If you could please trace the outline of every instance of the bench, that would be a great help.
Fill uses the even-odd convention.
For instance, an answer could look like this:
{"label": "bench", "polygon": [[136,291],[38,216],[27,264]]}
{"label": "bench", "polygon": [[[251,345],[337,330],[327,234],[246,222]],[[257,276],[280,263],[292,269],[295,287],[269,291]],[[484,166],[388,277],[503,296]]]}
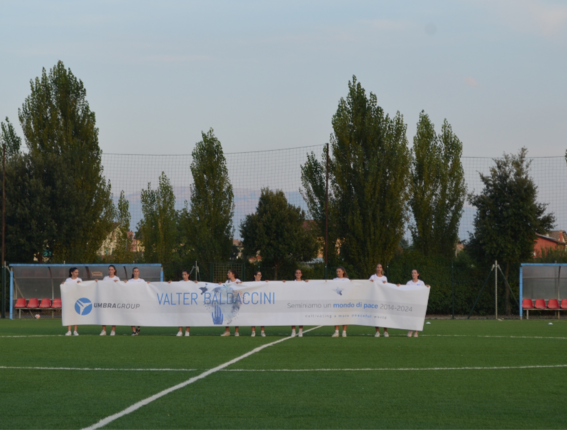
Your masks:
{"label": "bench", "polygon": [[567,311],[567,299],[562,299],[561,303],[560,305],[558,299],[549,299],[546,305],[545,299],[536,299],[535,304],[532,299],[522,299],[522,309],[526,311],[526,316],[529,320],[529,310],[544,311],[553,311],[557,313],[557,318],[560,319],[560,311]]}

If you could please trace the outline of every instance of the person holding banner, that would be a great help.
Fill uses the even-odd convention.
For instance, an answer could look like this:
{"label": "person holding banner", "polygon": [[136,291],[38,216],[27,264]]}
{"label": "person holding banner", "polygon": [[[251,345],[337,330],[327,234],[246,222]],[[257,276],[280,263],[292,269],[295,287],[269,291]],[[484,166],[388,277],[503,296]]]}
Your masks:
{"label": "person holding banner", "polygon": [[[406,285],[411,286],[423,286],[429,288],[430,288],[430,285],[426,285],[422,280],[419,280],[419,273],[416,269],[412,269],[412,279],[406,283]],[[408,337],[412,337],[412,332],[414,337],[418,337],[418,331],[416,330],[414,331],[409,331],[407,335]],[[397,285],[400,286],[400,284]]]}
{"label": "person holding banner", "polygon": [[[139,277],[139,268],[135,267],[132,272],[132,276],[130,280],[123,281],[126,283],[142,283],[146,282],[145,280]],[[140,332],[140,326],[136,327],[132,325],[132,336],[138,336]]]}
{"label": "person holding banner", "polygon": [[[78,269],[75,267],[73,267],[69,269],[69,276],[65,281],[65,283],[71,282],[74,283],[78,283],[82,282],[82,279],[78,277],[79,273]],[[78,336],[79,334],[77,330],[77,325],[74,326],[74,331],[75,332],[71,333],[71,326],[68,326],[68,331],[65,336],[70,336],[73,334],[74,336]]]}
{"label": "person holding banner", "polygon": [[[187,270],[183,270],[182,273],[182,280],[178,282],[191,282],[189,278],[189,273]],[[175,335],[179,337],[183,335],[183,327],[181,326],[180,325],[178,333]],[[188,337],[190,336],[190,328],[188,325],[185,332],[185,336]],[[171,284],[171,281],[168,281],[169,284]],[[193,282],[197,283],[197,280]]]}
{"label": "person holding banner", "polygon": [[[103,281],[108,282],[116,282],[120,281],[120,279],[116,274],[116,269],[114,265],[110,265],[108,268],[108,272],[109,274],[103,278]],[[102,332],[101,330],[100,336],[106,336],[106,325],[102,325]],[[115,332],[116,326],[112,326],[112,330],[111,331],[110,336],[115,336]]]}
{"label": "person holding banner", "polygon": [[[336,269],[336,273],[337,277],[332,280],[335,281],[343,281],[350,282],[350,278],[349,280],[345,267],[340,266]],[[339,327],[337,324],[335,327],[335,331],[332,337],[339,337]],[[347,337],[347,325],[343,325],[343,328],[342,337]]]}
{"label": "person holding banner", "polygon": [[[242,282],[238,279],[238,275],[236,271],[232,269],[229,269],[227,273],[227,277],[228,277],[227,281],[224,283],[229,284],[234,283],[238,284]],[[228,326],[227,325],[225,332],[220,335],[224,337],[226,336],[230,336],[230,331]],[[238,337],[239,335],[239,326],[235,326],[235,336]],[[219,283],[220,286],[223,283]]]}
{"label": "person holding banner", "polygon": [[[295,273],[294,274],[295,277],[294,282],[308,282],[308,280],[302,280],[302,273],[301,269],[296,269]],[[299,326],[299,331],[297,335],[299,337],[303,337],[303,326]],[[295,337],[296,335],[296,326],[292,326],[292,330],[291,337]],[[283,282],[286,283],[285,279]]]}
{"label": "person holding banner", "polygon": [[[379,284],[386,284],[387,282],[387,278],[388,277],[384,276],[383,269],[381,264],[377,264],[376,269],[376,274],[374,274],[368,279],[372,282],[375,282]],[[380,334],[379,327],[374,328],[376,329],[375,337],[380,337]],[[389,337],[388,330],[387,328],[384,328],[384,337]]]}
{"label": "person holding banner", "polygon": [[[254,282],[261,282],[262,276],[262,275],[261,271],[258,270],[254,272]],[[261,326],[261,335],[262,337],[266,337],[265,332],[265,327],[263,326]],[[251,329],[252,330],[251,337],[255,337],[256,335],[255,326],[252,326]],[[269,281],[264,281],[267,282]]]}

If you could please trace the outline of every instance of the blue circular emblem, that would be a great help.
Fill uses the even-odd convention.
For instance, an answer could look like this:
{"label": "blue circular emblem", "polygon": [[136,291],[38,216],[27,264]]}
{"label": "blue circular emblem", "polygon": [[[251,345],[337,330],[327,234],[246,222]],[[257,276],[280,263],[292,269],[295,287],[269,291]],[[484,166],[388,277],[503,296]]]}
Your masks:
{"label": "blue circular emblem", "polygon": [[93,306],[91,301],[87,298],[81,298],[76,301],[75,306],[75,311],[80,315],[88,315],[92,310]]}

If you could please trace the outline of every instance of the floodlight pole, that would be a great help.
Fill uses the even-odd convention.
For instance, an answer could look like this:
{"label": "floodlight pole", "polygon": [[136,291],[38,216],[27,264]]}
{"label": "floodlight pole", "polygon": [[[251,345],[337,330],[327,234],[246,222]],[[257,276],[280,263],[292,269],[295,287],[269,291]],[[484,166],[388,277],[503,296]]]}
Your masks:
{"label": "floodlight pole", "polygon": [[498,270],[498,264],[496,259],[494,264],[495,270],[495,319],[498,319],[498,311],[497,307],[498,307],[497,288],[497,282],[498,274],[497,276]]}
{"label": "floodlight pole", "polygon": [[2,283],[2,301],[1,318],[6,319],[6,314],[5,310],[6,306],[6,287],[5,264],[5,158],[6,146],[7,145],[3,144],[2,149],[2,252],[1,259],[2,271],[2,275],[1,279]]}

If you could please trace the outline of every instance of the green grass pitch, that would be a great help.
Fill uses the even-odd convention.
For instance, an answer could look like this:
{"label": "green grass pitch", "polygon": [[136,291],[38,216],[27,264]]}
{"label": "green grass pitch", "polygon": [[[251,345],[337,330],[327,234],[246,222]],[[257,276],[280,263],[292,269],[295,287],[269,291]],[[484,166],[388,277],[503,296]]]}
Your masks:
{"label": "green grass pitch", "polygon": [[[390,338],[373,338],[374,328],[350,326],[347,338],[331,338],[333,327],[323,327],[266,348],[224,369],[186,386],[110,423],[106,428],[142,429],[217,428],[567,428],[567,366],[567,345],[567,320],[473,320],[432,320],[418,338],[407,338],[405,330],[390,330]],[[64,337],[65,330],[58,319],[43,318],[39,320],[0,320],[0,428],[84,428],[151,396],[263,345],[288,336],[291,330],[286,327],[267,327],[267,337],[249,337],[250,329],[243,327],[239,338],[219,336],[223,328],[192,328],[191,337],[175,337],[176,328],[143,328],[140,337],[129,337],[129,328],[121,327],[115,337],[99,337],[100,327],[91,326],[79,327],[80,337]]]}

